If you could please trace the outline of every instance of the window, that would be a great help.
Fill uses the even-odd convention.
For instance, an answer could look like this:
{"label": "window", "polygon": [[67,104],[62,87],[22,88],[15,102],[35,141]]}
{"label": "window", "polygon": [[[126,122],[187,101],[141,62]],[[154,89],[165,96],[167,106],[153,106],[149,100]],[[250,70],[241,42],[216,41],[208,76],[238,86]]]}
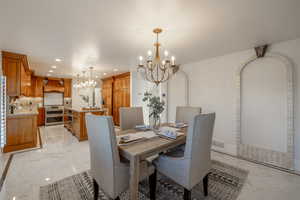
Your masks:
{"label": "window", "polygon": [[0,131],[0,147],[3,148],[5,144],[6,140],[6,78],[3,76],[1,76],[0,79],[0,114],[0,124],[1,122]]}

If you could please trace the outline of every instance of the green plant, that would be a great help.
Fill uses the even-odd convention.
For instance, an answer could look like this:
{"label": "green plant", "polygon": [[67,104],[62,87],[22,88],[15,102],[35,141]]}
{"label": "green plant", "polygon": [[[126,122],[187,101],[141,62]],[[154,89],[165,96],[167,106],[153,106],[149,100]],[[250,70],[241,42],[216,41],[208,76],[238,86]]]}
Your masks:
{"label": "green plant", "polygon": [[150,93],[149,92],[145,92],[144,95],[143,102],[147,102],[147,108],[148,106],[150,111],[149,114],[149,118],[153,117],[156,121],[157,120],[160,118],[160,114],[164,111],[165,102],[162,100],[160,100],[160,97],[154,96]]}

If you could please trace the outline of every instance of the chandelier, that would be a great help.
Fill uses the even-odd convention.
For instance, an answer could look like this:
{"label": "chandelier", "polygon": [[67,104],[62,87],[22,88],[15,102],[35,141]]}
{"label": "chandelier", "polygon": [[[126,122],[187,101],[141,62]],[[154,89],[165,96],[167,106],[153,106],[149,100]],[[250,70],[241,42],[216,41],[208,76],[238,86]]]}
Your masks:
{"label": "chandelier", "polygon": [[89,70],[89,75],[86,74],[86,71],[83,71],[81,77],[80,74],[77,74],[77,77],[76,82],[73,86],[73,87],[78,89],[87,88],[92,88],[96,87],[97,83],[98,82],[93,79],[93,67],[90,67]]}
{"label": "chandelier", "polygon": [[158,40],[159,35],[162,31],[162,29],[161,28],[157,28],[153,30],[154,34],[156,34],[156,43],[154,43],[155,51],[154,57],[151,50],[148,51],[148,54],[145,60],[141,55],[139,58],[138,72],[140,72],[145,79],[158,85],[170,79],[171,76],[178,71],[179,67],[179,66],[175,64],[175,57],[173,56],[169,56],[169,53],[166,49],[164,52],[164,57],[165,58],[161,59],[160,54],[160,47],[161,45]]}

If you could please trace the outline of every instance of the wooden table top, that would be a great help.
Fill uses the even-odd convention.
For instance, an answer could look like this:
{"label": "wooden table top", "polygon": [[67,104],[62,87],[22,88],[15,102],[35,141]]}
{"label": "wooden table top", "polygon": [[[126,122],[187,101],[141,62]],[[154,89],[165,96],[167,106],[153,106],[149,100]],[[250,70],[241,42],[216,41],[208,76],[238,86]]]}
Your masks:
{"label": "wooden table top", "polygon": [[[145,140],[135,143],[124,146],[119,146],[119,151],[121,156],[129,160],[133,157],[138,156],[141,158],[139,159],[144,159],[148,157],[177,146],[185,143],[186,141],[186,133],[187,129],[185,127],[184,129],[180,129],[180,132],[184,132],[185,134],[181,136],[180,136],[176,139],[170,139],[159,137],[157,137]],[[115,134],[120,135],[141,132],[141,130],[131,129],[129,130],[123,131],[119,131]],[[168,126],[168,124],[164,124],[163,126]]]}

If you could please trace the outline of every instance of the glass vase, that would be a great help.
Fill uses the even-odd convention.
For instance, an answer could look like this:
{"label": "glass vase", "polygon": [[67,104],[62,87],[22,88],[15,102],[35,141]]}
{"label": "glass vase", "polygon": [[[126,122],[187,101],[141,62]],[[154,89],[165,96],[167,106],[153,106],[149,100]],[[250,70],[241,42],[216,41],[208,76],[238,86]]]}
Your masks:
{"label": "glass vase", "polygon": [[159,130],[161,123],[161,121],[160,117],[151,117],[150,120],[150,125],[153,130]]}

